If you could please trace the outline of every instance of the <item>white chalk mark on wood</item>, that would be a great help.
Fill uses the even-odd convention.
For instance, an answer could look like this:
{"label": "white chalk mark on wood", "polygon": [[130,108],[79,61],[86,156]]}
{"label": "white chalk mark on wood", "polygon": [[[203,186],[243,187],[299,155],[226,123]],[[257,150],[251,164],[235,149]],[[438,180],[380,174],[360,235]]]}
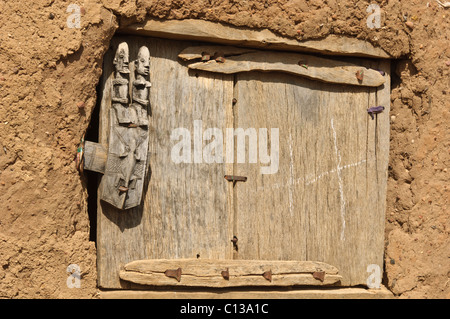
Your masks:
{"label": "white chalk mark on wood", "polygon": [[292,140],[292,136],[290,133],[289,138],[289,146],[290,166],[290,171],[289,190],[289,207],[290,215],[294,217],[294,212],[293,189],[292,189],[294,185],[294,166],[293,153]]}
{"label": "white chalk mark on wood", "polygon": [[[301,177],[294,179],[293,179],[288,182],[284,184],[278,184],[278,183],[271,185],[270,189],[278,189],[286,187],[288,187],[291,185],[299,185],[303,180],[306,187],[315,183],[324,177],[337,172],[337,169],[332,169],[332,170],[321,173],[320,174],[316,176],[315,174],[309,174],[305,177]],[[361,160],[361,161],[354,163],[348,164],[341,167],[341,171],[345,169],[359,166],[369,161],[365,160]],[[267,187],[259,186],[255,192],[259,192],[269,188],[270,187]]]}
{"label": "white chalk mark on wood", "polygon": [[336,170],[338,178],[339,188],[340,197],[341,205],[340,210],[342,222],[341,240],[345,240],[345,204],[346,206],[345,199],[343,189],[343,185],[341,173],[342,169],[343,169],[341,165],[341,156],[339,150],[337,146],[337,141],[336,130],[335,130],[333,118],[331,120],[331,127],[333,131],[334,147],[337,160],[338,161]]}

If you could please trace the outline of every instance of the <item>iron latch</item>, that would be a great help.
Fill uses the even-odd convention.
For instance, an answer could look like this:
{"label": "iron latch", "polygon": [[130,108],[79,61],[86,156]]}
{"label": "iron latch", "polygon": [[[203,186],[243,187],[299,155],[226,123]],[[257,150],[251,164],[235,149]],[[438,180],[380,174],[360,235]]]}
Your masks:
{"label": "iron latch", "polygon": [[245,182],[247,181],[247,177],[241,176],[225,175],[224,177],[227,181],[232,182],[236,182],[240,181],[241,182]]}

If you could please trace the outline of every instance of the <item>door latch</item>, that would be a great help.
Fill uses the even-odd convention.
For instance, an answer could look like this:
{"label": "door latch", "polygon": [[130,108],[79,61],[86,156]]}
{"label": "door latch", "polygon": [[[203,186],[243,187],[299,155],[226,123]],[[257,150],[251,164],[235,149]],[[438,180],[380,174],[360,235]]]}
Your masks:
{"label": "door latch", "polygon": [[374,114],[378,114],[384,111],[385,107],[383,106],[375,106],[377,107],[372,107],[368,109],[367,110],[368,114],[371,116],[372,120],[374,119]]}
{"label": "door latch", "polygon": [[148,112],[150,88],[149,76],[150,62],[150,55],[148,47],[142,46],[137,53],[137,58],[134,62],[134,81],[130,81],[129,56],[129,50],[127,42],[122,42],[118,46],[113,62],[115,71],[110,80],[111,90],[107,94],[105,101],[110,101],[106,106],[109,110],[109,145],[105,146],[97,143],[86,142],[84,148],[84,160],[81,161],[84,169],[99,172],[103,174],[100,186],[99,198],[121,210],[131,209],[141,204],[145,180],[148,170],[147,158],[149,139],[149,132],[148,128],[149,122]]}
{"label": "door latch", "polygon": [[247,181],[247,177],[243,176],[237,176],[229,175],[225,175],[224,177],[227,181],[232,182],[233,182],[233,186],[235,186],[237,182],[245,182]]}

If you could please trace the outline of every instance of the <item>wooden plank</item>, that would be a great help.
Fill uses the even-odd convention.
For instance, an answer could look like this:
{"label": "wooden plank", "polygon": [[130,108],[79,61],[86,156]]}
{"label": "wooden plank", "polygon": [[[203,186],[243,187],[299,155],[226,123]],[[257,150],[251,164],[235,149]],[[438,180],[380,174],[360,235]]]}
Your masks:
{"label": "wooden plank", "polygon": [[[226,58],[224,62],[218,62],[214,60],[193,63],[188,66],[191,69],[230,74],[253,71],[273,72],[276,71],[293,74],[325,82],[352,85],[361,86],[378,87],[384,83],[385,79],[378,71],[350,63],[308,55],[292,53],[288,53],[266,52],[260,51],[258,52],[246,53]],[[358,80],[356,74],[363,69],[364,75],[362,81]],[[184,57],[186,54],[182,52],[179,56]],[[201,47],[199,52],[205,50],[205,47]],[[188,49],[192,51],[193,47]]]}
{"label": "wooden plank", "polygon": [[[237,258],[248,260],[307,260],[304,242],[301,241],[301,232],[298,228],[300,219],[286,211],[284,206],[280,209],[277,204],[289,201],[291,193],[288,188],[279,188],[277,183],[289,183],[283,178],[289,174],[290,167],[281,162],[278,171],[273,174],[261,175],[260,168],[267,165],[249,163],[249,158],[247,153],[245,163],[235,163],[235,175],[248,176],[248,182],[235,185],[236,207],[238,208],[236,220],[236,235],[239,239],[238,246]],[[285,81],[287,75],[276,73],[267,74],[257,73],[245,73],[237,75],[237,102],[235,106],[236,128],[256,128],[258,134],[260,128],[266,128],[270,137],[272,128],[278,128],[280,137],[279,158],[284,158],[286,136],[290,135],[283,128],[289,129],[291,123],[287,122],[282,123],[269,121],[273,118],[287,120],[290,116],[286,108],[286,98]],[[270,145],[277,143],[269,139]],[[267,81],[269,76],[273,81]],[[270,147],[267,151],[270,155]],[[267,187],[273,186],[273,189]]]}
{"label": "wooden plank", "polygon": [[[105,288],[121,288],[130,286],[119,279],[119,269],[133,260],[156,258],[184,258],[200,256],[206,258],[230,258],[231,248],[226,194],[227,182],[222,178],[226,174],[224,163],[174,163],[171,156],[172,147],[179,141],[171,139],[172,131],[178,128],[186,128],[192,135],[192,143],[194,136],[194,121],[199,120],[203,121],[203,130],[210,127],[224,129],[226,108],[231,108],[233,80],[231,76],[207,73],[197,76],[179,63],[177,56],[184,48],[194,44],[190,43],[127,36],[115,38],[112,42],[112,50],[122,41],[128,41],[131,60],[136,56],[140,47],[146,45],[150,50],[150,72],[152,80],[152,87],[150,91],[149,154],[149,174],[144,189],[143,205],[124,213],[103,202],[99,202],[98,219],[98,260],[99,286]],[[102,145],[108,145],[109,111],[112,102],[107,92],[111,91],[112,70],[109,65],[115,53],[110,50],[105,57],[105,75],[101,114],[100,139]]]}
{"label": "wooden plank", "polygon": [[335,55],[383,58],[390,58],[390,56],[382,49],[362,40],[334,35],[330,35],[323,39],[300,41],[290,38],[280,36],[267,29],[258,30],[227,25],[208,21],[192,19],[178,20],[167,20],[163,21],[154,19],[150,19],[142,23],[131,25],[121,29],[120,32],[142,35],[182,40],[191,40],[211,42],[229,45],[235,45],[260,48],[266,48],[276,50],[287,50],[318,53]]}
{"label": "wooden plank", "polygon": [[[386,173],[387,158],[379,159],[380,150],[375,150],[377,143],[375,137],[376,126],[367,113],[367,108],[374,106],[375,89],[352,87],[313,82],[283,74],[250,73],[240,73],[237,77],[238,102],[235,107],[237,128],[279,128],[279,169],[277,174],[265,175],[260,174],[260,165],[250,164],[236,164],[235,175],[248,176],[248,181],[236,185],[236,206],[240,208],[236,220],[237,229],[236,234],[239,239],[239,259],[317,260],[335,265],[343,277],[342,285],[365,285],[368,276],[367,267],[371,264],[379,264],[384,244],[378,239],[385,234],[380,230],[383,226],[386,178],[377,178],[377,164],[382,165],[381,172]],[[384,144],[377,146],[385,152],[390,148],[384,139]],[[384,135],[389,128],[385,126],[380,135]]]}
{"label": "wooden plank", "polygon": [[[101,200],[103,178],[99,185],[98,198],[97,225],[97,263],[98,283],[99,287],[110,288],[124,288],[129,287],[129,284],[120,282],[119,273],[119,268],[129,261],[148,258],[148,250],[145,245],[144,225],[142,221],[145,211],[142,206],[128,210],[127,213]],[[124,39],[117,38],[112,40],[111,47],[104,56],[103,76],[101,82],[103,89],[101,97],[99,124],[99,143],[107,150],[110,142],[110,126],[112,107],[112,98],[111,94],[114,77],[114,69],[113,60],[118,46]],[[132,60],[137,57],[138,49],[134,46],[129,46],[129,53]],[[134,63],[130,63],[130,70],[132,74],[134,70]]]}
{"label": "wooden plank", "polygon": [[145,290],[99,291],[99,299],[241,299],[334,299],[394,299],[393,294],[382,285],[381,289],[349,288],[340,288],[328,287],[323,289],[317,288],[313,289],[278,288],[274,291],[272,288],[246,291],[241,289],[229,289],[225,288],[219,289],[208,289],[204,288],[200,291],[193,291],[177,290],[173,287],[168,290]]}
{"label": "wooden plank", "polygon": [[170,278],[163,274],[159,273],[141,274],[143,273],[128,271],[120,271],[120,279],[142,285],[157,286],[173,286],[196,287],[213,287],[217,288],[232,287],[270,286],[303,286],[307,285],[322,286],[328,286],[338,283],[342,277],[338,275],[326,275],[323,281],[316,279],[310,274],[286,274],[272,275],[272,281],[266,279],[261,275],[251,275],[235,276],[230,273],[229,280],[225,280],[221,275],[204,277],[191,275],[181,275],[181,280],[178,282],[175,278]]}
{"label": "wooden plank", "polygon": [[154,259],[150,260],[144,260],[134,261],[124,266],[125,271],[132,271],[142,273],[163,273],[168,269],[176,269],[181,268],[183,274],[206,277],[209,276],[216,276],[226,269],[229,269],[230,274],[237,276],[242,276],[252,274],[262,274],[267,271],[271,271],[274,274],[303,273],[324,272],[327,274],[338,274],[338,268],[322,262],[306,261],[276,261],[246,260],[244,264],[241,260],[222,260],[200,259],[163,259],[161,260]]}
{"label": "wooden plank", "polygon": [[102,174],[105,172],[105,168],[107,157],[107,152],[104,146],[101,144],[88,141],[85,141],[84,148],[84,170],[94,171]]}
{"label": "wooden plank", "polygon": [[185,61],[189,61],[197,59],[201,59],[204,55],[203,53],[208,54],[212,58],[217,54],[221,54],[225,57],[233,55],[236,55],[248,53],[255,52],[255,49],[241,48],[230,46],[218,46],[204,45],[202,46],[188,47],[181,52],[178,57]]}
{"label": "wooden plank", "polygon": [[[194,145],[199,146],[200,156],[204,148],[210,141],[202,142],[203,134],[207,129],[215,129],[225,132],[227,109],[232,108],[233,76],[192,71],[180,64],[177,57],[178,53],[188,46],[185,42],[154,40],[153,45],[155,52],[152,64],[152,90],[155,94],[151,94],[152,122],[150,126],[150,160],[152,171],[152,178],[145,201],[145,206],[150,216],[144,220],[149,248],[149,258],[155,259],[166,258],[214,258],[218,259],[231,258],[229,254],[230,240],[227,195],[228,184],[223,177],[226,173],[226,164],[222,162],[207,163],[205,158],[196,158]],[[191,138],[191,163],[175,163],[172,158],[172,149],[180,140],[179,136],[170,137],[177,128],[185,129]],[[194,142],[198,129],[200,142]]]}

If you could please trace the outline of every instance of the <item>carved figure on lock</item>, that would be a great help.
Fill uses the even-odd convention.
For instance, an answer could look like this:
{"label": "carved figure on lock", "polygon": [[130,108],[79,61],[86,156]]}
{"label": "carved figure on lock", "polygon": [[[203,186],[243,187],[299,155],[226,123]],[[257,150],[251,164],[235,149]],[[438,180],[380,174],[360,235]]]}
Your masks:
{"label": "carved figure on lock", "polygon": [[110,115],[110,133],[108,155],[105,172],[102,182],[102,192],[101,199],[120,209],[128,209],[140,205],[146,171],[148,146],[148,119],[149,93],[150,83],[147,78],[149,77],[150,55],[147,47],[140,47],[137,59],[134,64],[135,68],[135,79],[132,84],[132,101],[129,105],[128,93],[130,90],[128,76],[130,72],[128,65],[128,46],[124,41],[118,47],[114,61],[115,69],[115,77],[112,81],[112,88],[111,95],[112,107]]}

